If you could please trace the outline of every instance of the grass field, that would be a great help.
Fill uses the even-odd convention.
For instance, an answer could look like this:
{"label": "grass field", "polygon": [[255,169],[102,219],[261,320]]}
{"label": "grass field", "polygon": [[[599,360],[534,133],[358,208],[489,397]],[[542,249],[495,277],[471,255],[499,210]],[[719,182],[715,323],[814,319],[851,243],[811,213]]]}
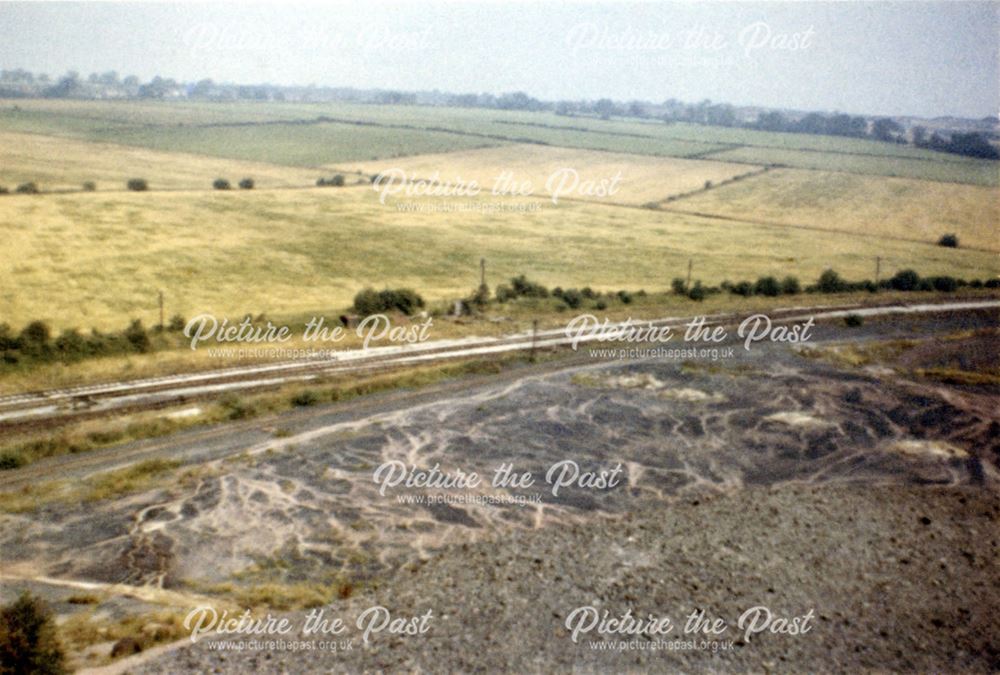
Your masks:
{"label": "grass field", "polygon": [[1000,252],[1000,190],[992,187],[948,184],[906,179],[855,175],[840,173],[782,169],[755,176],[677,201],[667,207],[725,216],[799,225],[803,224],[860,235],[880,234],[935,243],[944,233],[956,233],[963,246]]}
{"label": "grass field", "polygon": [[924,274],[949,274],[967,278],[992,276],[1000,272],[997,255],[895,240],[746,224],[642,209],[543,200],[539,211],[523,213],[403,213],[379,204],[375,192],[361,187],[338,190],[315,189],[237,192],[86,193],[69,195],[11,196],[0,199],[0,269],[11,282],[0,289],[0,320],[18,326],[42,318],[59,327],[121,328],[133,316],[151,324],[157,320],[157,290],[165,291],[168,312],[190,316],[203,312],[232,316],[263,312],[273,316],[334,310],[348,306],[356,292],[366,286],[410,286],[432,300],[460,297],[476,286],[479,257],[487,257],[492,284],[523,272],[549,286],[592,286],[599,289],[663,289],[695,259],[695,277],[709,283],[792,273],[809,282],[830,266],[849,278],[871,278],[874,255],[883,256],[883,275],[909,266]]}
{"label": "grass field", "polygon": [[235,158],[312,167],[347,160],[367,160],[526,142],[574,148],[671,157],[699,157],[708,152],[713,159],[754,164],[778,163],[796,167],[984,185],[1000,185],[998,163],[865,139],[765,132],[746,129],[663,123],[649,120],[603,120],[587,117],[562,117],[552,113],[433,107],[348,104],[139,102],[129,101],[0,101],[0,130],[31,132]]}
{"label": "grass field", "polygon": [[[530,184],[530,195],[551,195],[554,190],[559,197],[606,203],[637,205],[660,201],[669,196],[702,189],[706,181],[717,183],[761,168],[739,164],[559,148],[530,145],[510,145],[499,148],[410,157],[392,161],[337,164],[330,168],[373,174],[400,168],[409,177],[428,179],[436,175],[440,182],[455,185],[475,181],[485,194],[490,193],[501,175],[507,175],[511,184]],[[599,195],[588,186],[596,187],[603,181],[609,186],[616,176],[620,176],[615,194]],[[397,198],[405,199],[401,192]]]}
{"label": "grass field", "polygon": [[235,189],[238,181],[245,177],[252,177],[257,187],[300,187],[313,184],[321,172],[260,162],[236,161],[176,152],[164,152],[107,143],[96,143],[34,134],[0,133],[0,184],[10,189],[23,182],[35,181],[41,190],[79,190],[85,181],[94,181],[98,190],[124,190],[126,181],[132,178],[145,178],[150,182],[150,189],[211,189],[214,178],[225,177]]}

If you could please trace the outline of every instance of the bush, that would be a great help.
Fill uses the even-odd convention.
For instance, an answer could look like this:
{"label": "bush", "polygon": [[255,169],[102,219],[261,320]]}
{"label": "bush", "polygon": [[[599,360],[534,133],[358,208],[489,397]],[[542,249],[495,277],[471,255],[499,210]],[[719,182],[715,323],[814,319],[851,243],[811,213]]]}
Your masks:
{"label": "bush", "polygon": [[472,295],[469,299],[468,302],[477,307],[482,308],[488,305],[490,297],[490,290],[488,284],[482,283]]}
{"label": "bush", "polygon": [[580,289],[580,292],[585,299],[592,300],[597,298],[597,294],[593,291],[591,287],[587,286]]}
{"label": "bush", "polygon": [[0,186],[0,194],[9,194],[9,189],[4,186]]}
{"label": "bush", "polygon": [[147,333],[140,320],[135,319],[125,331],[123,335],[133,350],[140,353],[145,353],[151,350],[151,343]]}
{"label": "bush", "polygon": [[576,289],[569,289],[561,294],[561,298],[566,305],[571,309],[576,309],[581,306],[583,299],[582,293]]}
{"label": "bush", "polygon": [[20,194],[39,194],[39,189],[36,183],[32,182],[28,182],[17,186],[16,192]]}
{"label": "bush", "polygon": [[889,281],[889,285],[892,289],[902,291],[913,291],[919,289],[921,281],[919,275],[913,270],[907,269],[896,273]]}
{"label": "bush", "polygon": [[409,315],[425,306],[424,301],[420,295],[409,289],[386,289],[382,291],[375,291],[369,287],[361,291],[355,296],[353,307],[355,312],[362,317],[394,310]]}
{"label": "bush", "polygon": [[851,327],[860,327],[863,323],[863,319],[861,316],[852,313],[844,317],[844,321],[846,326]]}
{"label": "bush", "polygon": [[957,235],[953,234],[945,234],[939,239],[938,244],[940,246],[953,248],[958,247],[958,239]]}
{"label": "bush", "polygon": [[126,184],[127,189],[131,191],[144,191],[148,190],[148,184],[146,180],[139,178],[134,178],[129,180]]}
{"label": "bush", "polygon": [[335,187],[339,187],[344,186],[345,182],[345,178],[342,174],[337,174],[331,179],[330,184]]}
{"label": "bush", "polygon": [[517,296],[513,289],[506,285],[501,284],[496,288],[495,295],[497,302],[504,303],[517,297]]}
{"label": "bush", "polygon": [[316,186],[321,187],[327,186],[327,180],[322,177],[316,180]]}
{"label": "bush", "polygon": [[617,294],[618,299],[624,304],[630,304],[633,299],[632,295],[627,291],[623,290],[619,290]]}
{"label": "bush", "polygon": [[21,455],[8,452],[0,454],[0,471],[5,470],[10,470],[18,468],[24,464],[24,460]]}
{"label": "bush", "polygon": [[0,609],[0,664],[4,673],[30,673],[34,675],[46,675],[66,672],[63,651],[57,639],[55,625],[50,611],[43,601],[24,592],[18,599]]}
{"label": "bush", "polygon": [[822,293],[836,293],[845,291],[847,285],[837,272],[831,269],[827,269],[820,275],[815,288]]}
{"label": "bush", "polygon": [[230,182],[226,179],[222,178],[218,178],[213,181],[213,188],[217,190],[230,190],[231,186]]}
{"label": "bush", "polygon": [[730,287],[730,292],[736,295],[747,297],[753,295],[753,285],[747,281],[742,281],[735,284]]}
{"label": "bush", "polygon": [[168,321],[167,330],[175,332],[182,332],[186,325],[186,321],[183,316],[176,314]]}
{"label": "bush", "polygon": [[594,304],[594,308],[602,311],[607,309],[607,304],[605,300],[600,299]]}
{"label": "bush", "polygon": [[672,292],[678,295],[682,295],[686,294],[687,288],[685,279],[679,277],[675,277],[671,283]]}
{"label": "bush", "polygon": [[255,183],[253,179],[249,177],[239,180],[238,187],[241,189],[247,190],[255,188]]}
{"label": "bush", "polygon": [[772,297],[778,296],[781,292],[781,286],[777,280],[772,276],[766,276],[758,279],[754,287],[754,294]]}
{"label": "bush", "polygon": [[294,406],[305,407],[314,405],[320,401],[318,394],[311,390],[305,390],[295,395],[291,398],[291,402]]}
{"label": "bush", "polygon": [[226,413],[228,419],[233,420],[245,419],[253,416],[257,412],[254,406],[245,402],[237,396],[230,394],[225,397],[220,401],[220,405]]}
{"label": "bush", "polygon": [[994,278],[986,281],[983,285],[986,288],[1000,288],[1000,278]]}
{"label": "bush", "polygon": [[956,279],[950,276],[936,276],[929,279],[935,291],[944,292],[953,292],[957,290],[959,286],[959,280]]}
{"label": "bush", "polygon": [[91,192],[96,191],[97,187],[95,182],[91,181],[87,181],[82,184],[82,188],[84,191]]}
{"label": "bush", "polygon": [[523,274],[511,279],[511,286],[515,296],[526,297],[545,298],[549,296],[549,292],[547,288],[535,282],[528,280]]}
{"label": "bush", "polygon": [[699,301],[703,301],[707,293],[705,288],[702,285],[700,281],[696,281],[693,286],[690,290],[687,295],[692,300]]}
{"label": "bush", "polygon": [[801,291],[801,287],[798,279],[794,276],[786,276],[781,283],[781,291],[783,294],[790,295],[799,294]]}

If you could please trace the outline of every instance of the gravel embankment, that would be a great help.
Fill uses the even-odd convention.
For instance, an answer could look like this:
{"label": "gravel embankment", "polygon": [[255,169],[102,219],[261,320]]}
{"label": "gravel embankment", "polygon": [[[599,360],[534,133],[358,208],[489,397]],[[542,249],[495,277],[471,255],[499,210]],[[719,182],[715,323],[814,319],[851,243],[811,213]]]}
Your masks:
{"label": "gravel embankment", "polygon": [[[353,638],[353,650],[338,653],[270,651],[219,654],[204,644],[174,651],[129,670],[144,673],[223,672],[283,673],[385,671],[592,672],[649,671],[858,672],[866,670],[932,672],[990,672],[1000,668],[1000,565],[998,558],[1000,496],[992,489],[918,486],[824,485],[744,489],[727,494],[685,498],[668,507],[642,507],[618,520],[514,532],[495,540],[449,548],[424,564],[400,570],[374,593],[361,594],[326,611],[350,624],[343,638]],[[583,637],[575,645],[563,623],[574,608],[589,604],[618,616],[631,607],[634,615],[671,616],[676,627],[664,640],[679,641],[685,616],[697,607],[731,624],[722,639],[735,641],[733,650],[597,650]],[[365,648],[352,624],[360,612],[374,604],[384,605],[396,616],[416,616],[432,609],[435,617],[426,635],[409,636],[376,635]],[[735,622],[743,611],[759,604],[791,617],[813,610],[812,630],[802,636],[758,634],[745,644]]]}

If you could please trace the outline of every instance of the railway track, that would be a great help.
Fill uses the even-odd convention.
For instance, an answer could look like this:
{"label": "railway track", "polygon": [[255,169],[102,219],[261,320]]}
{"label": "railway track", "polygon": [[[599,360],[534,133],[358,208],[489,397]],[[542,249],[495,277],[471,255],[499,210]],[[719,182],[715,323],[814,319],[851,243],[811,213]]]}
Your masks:
{"label": "railway track", "polygon": [[[348,374],[363,374],[408,366],[523,351],[594,343],[604,338],[597,334],[572,337],[563,327],[530,333],[519,333],[497,338],[493,337],[433,341],[417,344],[341,351],[329,358],[277,362],[166,376],[22,393],[0,397],[0,431],[30,425],[105,415],[109,413],[161,408],[175,403],[215,396],[229,392],[266,390],[289,384]],[[835,305],[782,308],[767,313],[774,324],[790,323],[812,318],[817,321],[832,320],[852,313],[864,316],[992,309],[1000,308],[1000,300],[991,299],[907,305]],[[684,316],[630,322],[632,326],[682,327],[694,317]],[[746,318],[745,314],[728,312],[706,316],[706,326],[731,326]],[[629,322],[607,323],[605,331],[628,328]]]}

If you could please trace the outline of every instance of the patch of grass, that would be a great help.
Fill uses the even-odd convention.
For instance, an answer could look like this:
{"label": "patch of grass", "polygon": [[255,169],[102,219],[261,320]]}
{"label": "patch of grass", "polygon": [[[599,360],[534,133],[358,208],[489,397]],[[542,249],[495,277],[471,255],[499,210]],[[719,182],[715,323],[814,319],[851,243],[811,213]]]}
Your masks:
{"label": "patch of grass", "polygon": [[1000,370],[983,371],[970,371],[948,368],[930,368],[928,369],[916,369],[912,371],[915,376],[948,384],[961,385],[1000,385]]}
{"label": "patch of grass", "polygon": [[100,501],[148,489],[166,473],[172,471],[181,465],[180,461],[153,459],[144,461],[122,469],[101,474],[87,482],[88,486],[81,499],[86,502]]}
{"label": "patch of grass", "polygon": [[[106,612],[101,612],[99,606],[87,611],[75,613],[66,619],[58,628],[58,635],[70,652],[82,652],[88,647],[99,643],[114,642],[125,639],[135,640],[140,649],[145,650],[157,645],[174,641],[190,635],[183,627],[184,614],[176,611],[164,610],[122,617],[118,619],[109,617]],[[100,665],[98,662],[87,665]],[[110,659],[104,659],[106,664]]]}

